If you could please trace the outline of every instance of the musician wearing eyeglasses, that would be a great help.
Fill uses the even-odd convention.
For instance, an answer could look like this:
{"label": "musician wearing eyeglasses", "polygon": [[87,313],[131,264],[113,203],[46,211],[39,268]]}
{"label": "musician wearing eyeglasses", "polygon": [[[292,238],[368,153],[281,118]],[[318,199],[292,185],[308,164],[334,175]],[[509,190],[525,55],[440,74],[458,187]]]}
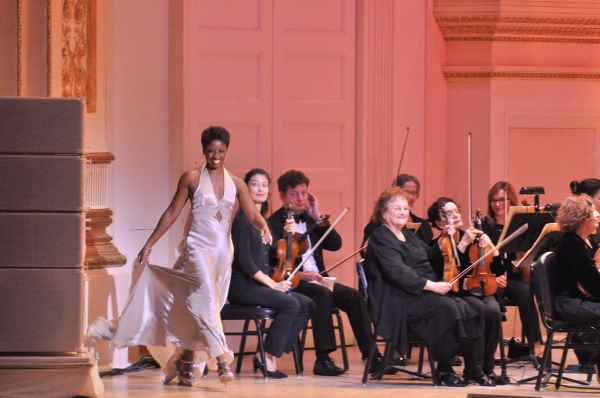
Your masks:
{"label": "musician wearing eyeglasses", "polygon": [[[400,187],[391,187],[384,191],[376,203],[372,220],[379,225],[372,233],[366,255],[364,269],[369,281],[368,290],[378,334],[394,344],[403,356],[408,352],[408,329],[412,329],[431,346],[438,360],[437,371],[443,384],[454,387],[464,387],[469,383],[457,376],[452,368],[451,360],[458,352],[463,355],[465,362],[464,377],[468,380],[482,380],[484,386],[495,386],[483,373],[480,364],[480,349],[482,345],[482,316],[461,298],[447,294],[453,286],[449,283],[439,281],[431,265],[431,261],[442,257],[439,244],[428,246],[412,232],[404,228],[410,212],[407,194]],[[446,226],[446,232],[453,233],[452,226]]]}

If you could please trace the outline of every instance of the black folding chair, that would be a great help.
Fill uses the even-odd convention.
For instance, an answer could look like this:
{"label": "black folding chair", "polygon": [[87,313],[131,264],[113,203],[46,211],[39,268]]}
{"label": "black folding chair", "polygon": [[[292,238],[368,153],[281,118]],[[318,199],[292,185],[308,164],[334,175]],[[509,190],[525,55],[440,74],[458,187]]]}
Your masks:
{"label": "black folding chair", "polygon": [[[239,347],[237,364],[235,370],[236,374],[240,374],[243,358],[245,354],[255,354],[255,352],[245,352],[246,336],[257,336],[258,350],[261,356],[261,365],[266,379],[267,369],[264,346],[264,335],[268,330],[266,327],[267,320],[272,320],[278,312],[275,309],[257,306],[253,306],[226,304],[221,311],[221,320],[244,320],[244,324],[242,332],[225,332],[225,335],[234,336],[241,336],[240,349]],[[294,361],[297,375],[301,374],[303,370],[298,344],[297,342],[293,348]],[[249,330],[250,321],[254,322],[255,330]]]}
{"label": "black folding chair", "polygon": [[[400,372],[421,378],[428,379],[432,379],[434,386],[440,386],[430,348],[421,338],[411,331],[409,337],[411,346],[416,345],[420,345],[419,363],[417,372],[413,372],[405,369],[398,369]],[[362,382],[362,384],[366,384],[369,377],[369,372],[373,359],[376,346],[378,342],[385,342],[385,347],[381,366],[378,373],[372,380],[382,380],[386,364],[391,352],[392,345],[391,342],[380,337],[377,332],[377,325],[372,321],[374,331],[371,340],[369,354],[365,366]],[[359,282],[359,289],[364,296],[369,314],[372,320],[372,308],[369,302],[368,287],[368,280],[364,268],[364,259],[356,263]],[[431,371],[431,376],[422,373],[422,367],[425,347],[426,347]]]}
{"label": "black folding chair", "polygon": [[[546,385],[552,377],[556,377],[555,389],[559,389],[562,379],[581,385],[590,385],[592,374],[588,372],[588,377],[586,382],[569,378],[563,376],[568,349],[600,349],[600,344],[580,344],[572,342],[572,333],[595,333],[599,343],[600,341],[600,330],[595,325],[583,325],[559,319],[554,308],[554,300],[556,296],[556,283],[557,265],[554,253],[548,252],[541,256],[531,267],[531,273],[534,292],[542,322],[547,332],[546,344],[536,383],[535,390],[539,391],[541,387]],[[562,349],[563,353],[558,369],[552,367],[551,355],[553,349]],[[567,336],[563,344],[552,341],[555,333],[566,333]]]}

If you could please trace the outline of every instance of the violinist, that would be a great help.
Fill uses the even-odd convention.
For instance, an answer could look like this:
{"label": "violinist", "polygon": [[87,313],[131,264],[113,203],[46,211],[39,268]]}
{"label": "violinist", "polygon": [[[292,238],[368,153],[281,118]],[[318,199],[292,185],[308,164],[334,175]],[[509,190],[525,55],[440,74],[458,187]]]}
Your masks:
{"label": "violinist", "polygon": [[[596,266],[595,256],[598,250],[598,244],[588,237],[598,230],[600,215],[593,205],[592,198],[587,195],[583,195],[567,197],[562,203],[557,215],[557,220],[561,230],[565,233],[558,243],[556,251],[557,273],[556,278],[557,283],[556,290],[555,306],[557,314],[563,319],[574,322],[585,324],[600,325],[600,274]],[[600,383],[600,357],[597,356],[590,361],[595,365],[598,380]]]}
{"label": "violinist", "polygon": [[[570,184],[571,191],[573,195],[586,194],[592,198],[592,202],[596,210],[600,212],[600,180],[595,178],[590,178],[579,181],[572,181]],[[589,238],[594,239],[596,243],[600,244],[600,231],[598,231]]]}
{"label": "violinist", "polygon": [[[334,228],[322,243],[305,262],[302,270],[298,272],[300,280],[298,287],[294,291],[309,297],[315,302],[316,308],[312,318],[312,324],[316,355],[316,361],[313,371],[315,375],[330,376],[338,376],[346,371],[336,366],[329,354],[337,349],[332,318],[332,308],[338,308],[347,314],[358,345],[364,359],[368,358],[372,331],[362,295],[357,290],[336,282],[332,290],[318,283],[328,273],[321,274],[325,269],[322,250],[338,251],[343,243],[341,237]],[[316,197],[308,192],[309,180],[301,171],[289,170],[278,178],[278,187],[283,206],[269,217],[269,221],[274,240],[277,241],[284,236],[287,214],[286,206],[292,205],[297,232],[303,233],[312,227],[321,217]],[[308,235],[309,249],[327,232],[328,225],[315,227]],[[376,356],[372,370],[377,371],[381,363],[381,355]]]}
{"label": "violinist", "polygon": [[[410,209],[414,208],[414,205],[420,194],[421,186],[419,181],[415,176],[407,174],[400,174],[395,180],[394,185],[403,189],[407,196]],[[432,228],[426,220],[417,216],[411,211],[408,220],[409,223],[419,223],[421,224],[415,234],[428,245],[432,242],[433,236]],[[372,232],[378,225],[371,220],[364,229],[363,246],[370,236]]]}
{"label": "violinist", "polygon": [[[458,292],[454,293],[468,303],[484,319],[482,331],[484,338],[484,343],[479,352],[483,371],[488,379],[474,380],[483,386],[487,382],[501,385],[508,383],[507,379],[500,376],[496,376],[494,372],[495,363],[494,354],[499,343],[502,318],[500,307],[493,293],[486,296],[480,289],[467,290],[468,281],[464,279],[458,282]],[[440,220],[452,226],[451,232],[455,234],[456,250],[458,257],[457,264],[460,264],[459,272],[471,265],[472,261],[469,255],[470,249],[474,246],[494,250],[490,238],[481,231],[473,227],[461,230],[463,223],[459,207],[453,199],[442,197],[436,201]],[[437,275],[442,278],[444,266],[444,258],[438,258],[431,262]],[[445,232],[433,242],[441,241],[446,234]],[[493,285],[493,276],[484,282]],[[477,266],[473,271],[475,273],[480,272]],[[475,261],[480,257],[476,254]]]}
{"label": "violinist", "polygon": [[[516,259],[516,254],[510,253],[494,257],[490,268],[495,273],[498,286],[497,298],[502,305],[504,297],[508,297],[517,304],[522,325],[528,340],[534,343],[536,355],[541,355],[541,332],[539,322],[539,316],[535,305],[531,299],[530,285],[519,270],[514,267],[512,261]],[[488,201],[487,217],[482,221],[482,229],[490,238],[493,244],[497,244],[504,228],[506,215],[510,207],[517,204],[517,195],[515,189],[509,182],[499,181],[491,187],[487,195]]]}
{"label": "violinist", "polygon": [[[393,344],[403,356],[409,352],[408,333],[409,327],[429,344],[438,360],[437,371],[443,384],[453,387],[465,387],[470,379],[484,386],[496,386],[483,375],[480,365],[480,348],[482,344],[482,317],[461,298],[447,294],[453,285],[438,280],[430,261],[443,257],[438,243],[429,247],[412,232],[404,228],[409,214],[408,197],[400,187],[391,187],[384,191],[376,203],[372,220],[379,225],[372,233],[365,258],[365,271],[369,280],[369,294],[378,334]],[[462,354],[465,360],[464,379],[457,376],[452,368],[451,359],[455,354]],[[453,225],[447,225],[444,230],[454,234]]]}
{"label": "violinist", "polygon": [[[267,374],[269,378],[284,378],[288,376],[277,370],[276,359],[282,356],[284,352],[289,353],[299,334],[303,330],[314,310],[314,302],[306,296],[294,292],[290,295],[285,293],[291,288],[291,282],[284,281],[274,282],[269,276],[271,269],[269,262],[269,244],[264,244],[258,231],[254,229],[243,212],[239,211],[235,217],[232,226],[232,240],[234,247],[234,256],[232,266],[232,274],[228,298],[230,304],[251,305],[275,308],[277,312],[268,330],[264,345],[266,354]],[[268,200],[270,179],[268,174],[262,169],[253,169],[247,173],[244,180],[248,186],[251,198],[262,215],[266,216],[268,209]],[[254,360],[254,368],[264,372],[258,351]],[[284,232],[295,232],[295,224],[287,223],[284,228]]]}

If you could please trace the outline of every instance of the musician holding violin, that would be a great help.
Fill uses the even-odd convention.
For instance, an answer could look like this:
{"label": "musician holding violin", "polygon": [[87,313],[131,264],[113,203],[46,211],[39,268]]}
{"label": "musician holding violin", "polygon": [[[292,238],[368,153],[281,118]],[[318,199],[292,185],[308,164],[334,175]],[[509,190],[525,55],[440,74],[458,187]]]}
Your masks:
{"label": "musician holding violin", "polygon": [[[515,253],[507,253],[494,257],[490,268],[496,276],[496,281],[498,285],[496,296],[501,306],[501,310],[506,311],[503,307],[504,296],[510,298],[517,304],[522,325],[528,340],[534,342],[536,356],[541,354],[541,332],[539,322],[539,316],[535,304],[531,299],[530,285],[528,272],[523,272],[526,268],[516,268],[512,263],[517,257]],[[490,238],[495,246],[498,242],[504,227],[508,210],[512,206],[517,205],[517,194],[511,183],[504,181],[499,181],[490,188],[487,195],[488,203],[487,215],[482,222],[482,229]]]}
{"label": "musician holding violin", "polygon": [[[311,255],[312,247],[324,236],[328,229],[328,224],[314,226],[322,218],[319,210],[317,198],[308,192],[309,180],[305,174],[296,170],[289,170],[278,178],[278,187],[283,206],[269,217],[269,222],[275,242],[285,237],[285,226],[291,224],[296,226],[296,232],[302,234],[308,230],[307,240],[309,251],[295,262],[304,261],[302,270],[297,273],[300,281],[294,292],[302,294],[312,299],[316,305],[312,320],[316,359],[313,371],[316,375],[339,376],[346,371],[336,366],[329,354],[337,349],[332,317],[332,308],[338,308],[347,314],[358,345],[364,359],[368,356],[372,331],[362,295],[357,290],[336,282],[332,290],[320,284],[326,275],[322,250],[336,251],[341,248],[342,238],[334,228]],[[381,355],[378,355],[372,370],[378,369],[381,362]],[[293,219],[289,221],[287,208],[292,205]]]}
{"label": "musician holding violin", "polygon": [[[595,257],[598,252],[598,244],[589,237],[597,232],[600,219],[600,214],[595,208],[591,197],[585,194],[568,197],[562,203],[557,215],[557,220],[561,230],[565,233],[558,243],[556,251],[557,274],[556,279],[557,283],[556,290],[555,306],[557,314],[564,320],[585,324],[600,325],[600,275]],[[591,362],[595,365],[597,377],[600,383],[600,357],[596,356]]]}
{"label": "musician holding violin", "polygon": [[[303,330],[314,310],[314,303],[310,298],[298,293],[286,294],[293,284],[285,280],[277,282],[269,277],[274,262],[269,253],[271,245],[263,243],[259,232],[253,227],[244,213],[239,211],[233,220],[231,233],[234,250],[231,281],[228,295],[228,299],[231,304],[263,306],[277,310],[266,336],[264,345],[266,354],[267,374],[269,378],[284,378],[288,376],[277,370],[276,360],[284,353],[289,353],[300,332]],[[251,197],[263,217],[267,216],[270,177],[263,169],[253,169],[247,173],[244,180],[248,186]],[[264,373],[260,353],[254,359],[254,368]],[[287,222],[283,229],[285,233],[295,233],[294,222]]]}
{"label": "musician holding violin", "polygon": [[[510,382],[507,378],[495,375],[494,371],[495,363],[494,354],[500,341],[500,330],[502,319],[502,315],[499,304],[495,297],[497,286],[495,275],[490,271],[491,254],[486,260],[477,265],[470,274],[454,285],[453,293],[468,303],[484,320],[481,331],[484,336],[483,344],[478,347],[478,357],[486,377],[473,380],[481,385],[497,384],[501,385]],[[443,256],[432,260],[432,266],[439,278],[446,280],[454,278],[457,272],[462,271],[490,251],[495,249],[490,239],[480,228],[470,227],[463,230],[463,223],[459,207],[453,199],[442,197],[436,201],[439,214],[439,220],[447,225],[442,234],[433,242],[441,244]]]}
{"label": "musician holding violin", "polygon": [[[412,329],[426,342],[430,345],[438,361],[437,369],[441,382],[450,387],[466,387],[470,379],[484,386],[495,386],[485,375],[480,367],[483,330],[483,317],[461,298],[447,294],[454,284],[439,280],[434,271],[431,262],[442,258],[441,242],[428,246],[411,231],[404,228],[410,212],[407,194],[400,187],[390,187],[382,193],[375,205],[372,220],[379,225],[372,233],[367,250],[364,269],[369,281],[368,290],[375,324],[379,335],[392,343],[404,356],[409,350],[408,330]],[[464,357],[465,368],[463,378],[458,377],[452,368],[451,359],[458,354]],[[446,225],[443,232],[451,234],[455,233],[453,225]]]}

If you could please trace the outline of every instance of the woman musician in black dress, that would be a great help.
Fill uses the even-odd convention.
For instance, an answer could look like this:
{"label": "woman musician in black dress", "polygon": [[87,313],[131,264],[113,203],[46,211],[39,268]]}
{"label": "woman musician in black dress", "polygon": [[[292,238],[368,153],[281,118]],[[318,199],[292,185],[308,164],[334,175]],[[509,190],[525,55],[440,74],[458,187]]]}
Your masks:
{"label": "woman musician in black dress", "polygon": [[[372,218],[379,225],[372,233],[366,255],[366,263],[365,270],[369,279],[369,293],[375,322],[379,334],[394,344],[401,354],[406,354],[409,348],[408,344],[407,333],[409,327],[421,336],[433,349],[438,359],[437,371],[442,382],[448,386],[463,387],[469,383],[454,373],[451,364],[451,358],[459,351],[465,358],[465,371],[463,375],[467,380],[487,380],[476,357],[476,347],[482,345],[481,324],[482,320],[468,304],[459,298],[446,295],[452,287],[451,283],[439,282],[430,264],[430,257],[441,257],[439,245],[428,246],[412,232],[404,229],[410,213],[407,195],[400,187],[392,187],[385,190],[377,201]],[[455,233],[452,225],[446,227],[448,233]]]}
{"label": "woman musician in black dress", "polygon": [[[284,378],[288,376],[276,369],[276,358],[281,357],[284,352],[289,353],[300,332],[304,329],[314,309],[314,302],[309,298],[297,293],[285,294],[291,287],[291,282],[285,281],[275,282],[269,276],[272,269],[270,265],[269,256],[270,245],[264,244],[258,231],[253,228],[245,214],[240,211],[236,215],[232,225],[232,239],[234,247],[234,257],[232,265],[232,275],[228,297],[228,301],[233,304],[254,305],[277,309],[277,313],[271,324],[264,343],[266,354],[267,376],[271,378]],[[264,170],[254,169],[247,173],[244,180],[248,186],[251,198],[263,216],[267,214],[270,177]],[[254,367],[259,369],[263,372],[260,355],[258,352],[254,360]],[[285,232],[295,232],[295,223],[289,223],[285,228]]]}
{"label": "woman musician in black dress", "polygon": [[[568,197],[563,201],[557,215],[557,220],[564,235],[559,242],[556,251],[557,273],[556,278],[557,282],[555,304],[556,312],[563,319],[584,324],[600,325],[600,276],[595,259],[599,244],[589,237],[597,232],[600,214],[596,211],[591,198],[587,195],[583,195]],[[594,357],[591,361],[596,367],[597,376],[600,382],[599,356]],[[596,338],[592,336],[581,336],[584,342],[595,342]]]}
{"label": "woman musician in black dress", "polygon": [[[507,312],[503,304],[505,296],[517,304],[522,325],[528,340],[534,343],[536,355],[541,355],[541,333],[537,309],[531,298],[530,284],[524,277],[521,271],[513,266],[512,261],[516,259],[516,253],[507,253],[494,257],[491,267],[496,276],[496,280],[499,288],[496,296],[503,307],[503,312]],[[499,181],[490,188],[487,195],[488,203],[487,215],[482,222],[482,229],[490,238],[493,244],[497,244],[504,228],[506,215],[510,206],[517,206],[517,194],[511,183],[504,181]]]}

